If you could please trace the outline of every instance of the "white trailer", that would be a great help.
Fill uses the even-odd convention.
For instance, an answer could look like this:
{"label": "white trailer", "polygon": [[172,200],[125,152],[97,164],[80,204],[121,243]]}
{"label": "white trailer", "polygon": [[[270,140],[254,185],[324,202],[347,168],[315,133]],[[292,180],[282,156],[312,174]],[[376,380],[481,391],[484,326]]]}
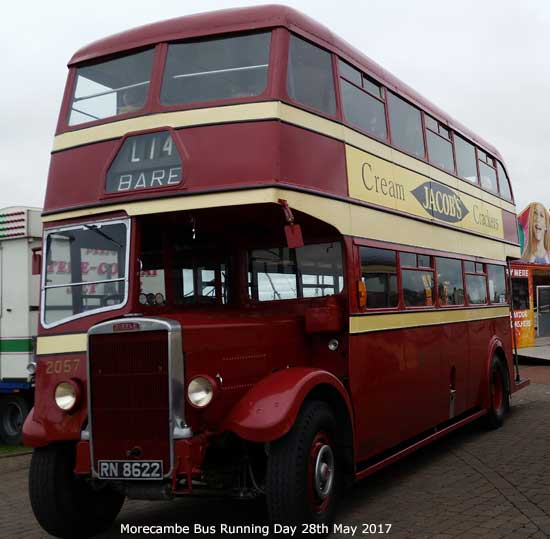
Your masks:
{"label": "white trailer", "polygon": [[13,206],[0,209],[0,441],[9,444],[18,444],[21,440],[21,430],[23,422],[33,403],[33,377],[27,366],[34,361],[34,351],[38,322],[39,288],[40,271],[37,265],[38,257],[34,257],[35,266],[33,269],[33,249],[40,249],[42,236],[41,209],[17,206]]}

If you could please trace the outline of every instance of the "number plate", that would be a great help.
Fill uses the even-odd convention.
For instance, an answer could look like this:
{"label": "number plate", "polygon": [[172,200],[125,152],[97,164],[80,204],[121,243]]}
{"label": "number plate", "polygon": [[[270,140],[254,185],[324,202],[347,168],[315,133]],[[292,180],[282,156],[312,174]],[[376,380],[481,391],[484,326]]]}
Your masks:
{"label": "number plate", "polygon": [[144,480],[163,479],[163,465],[162,461],[118,461],[100,460],[98,463],[98,475],[100,479],[125,479],[129,480],[136,479]]}

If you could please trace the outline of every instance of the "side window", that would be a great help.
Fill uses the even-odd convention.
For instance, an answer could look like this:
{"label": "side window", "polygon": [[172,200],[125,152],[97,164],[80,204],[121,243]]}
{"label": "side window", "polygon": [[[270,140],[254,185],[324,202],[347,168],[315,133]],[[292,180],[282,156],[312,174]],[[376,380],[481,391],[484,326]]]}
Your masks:
{"label": "side window", "polygon": [[344,114],[347,120],[361,129],[382,139],[387,139],[387,134],[385,110],[385,105],[383,99],[383,88],[375,82],[344,62],[339,60],[340,81]]}
{"label": "side window", "polygon": [[478,183],[478,179],[476,161],[475,150],[474,146],[459,136],[455,134],[454,138],[456,155],[457,171],[458,176],[472,183]]}
{"label": "side window", "polygon": [[509,201],[512,201],[512,194],[510,186],[509,179],[501,163],[497,161],[498,179],[499,181],[500,193],[502,197]]}
{"label": "side window", "polygon": [[483,151],[478,149],[478,155],[481,186],[486,189],[495,193],[498,193],[498,188],[496,171],[495,164],[495,159],[493,158]]}
{"label": "side window", "polygon": [[426,135],[428,150],[429,161],[439,167],[450,172],[454,173],[454,164],[452,143],[450,130],[431,117],[425,115]]}
{"label": "side window", "polygon": [[326,243],[305,246],[297,249],[281,248],[260,249],[252,250],[249,254],[249,296],[256,301],[269,301],[302,298],[322,297],[339,293],[343,288],[343,271],[341,247],[339,243]]}
{"label": "side window", "polygon": [[487,272],[489,288],[489,295],[490,303],[502,304],[507,302],[505,271],[504,266],[491,265],[487,265]]}
{"label": "side window", "polygon": [[437,257],[436,261],[439,303],[443,306],[450,305],[464,305],[464,287],[462,271],[462,263],[460,260]]}
{"label": "side window", "polygon": [[336,110],[334,83],[332,68],[331,55],[327,52],[291,34],[290,39],[287,84],[287,90],[290,97],[300,103],[331,115],[335,114]]}
{"label": "side window", "polygon": [[367,308],[385,308],[396,307],[398,303],[397,269],[396,260],[396,252],[392,250],[364,247],[360,248],[362,278],[365,284],[367,292]]}
{"label": "side window", "polygon": [[400,253],[401,267],[401,274],[403,293],[403,297],[405,306],[412,307],[420,307],[433,306],[434,302],[434,272],[432,268],[432,258],[426,255],[416,255],[412,253]]}
{"label": "side window", "polygon": [[484,271],[484,265],[480,263],[469,262],[465,262],[464,266],[466,274],[466,286],[468,301],[469,303],[474,305],[479,304],[487,304],[487,277]]}
{"label": "side window", "polygon": [[399,147],[418,157],[424,157],[425,153],[420,111],[390,92],[388,92],[389,112],[391,135],[392,142]]}

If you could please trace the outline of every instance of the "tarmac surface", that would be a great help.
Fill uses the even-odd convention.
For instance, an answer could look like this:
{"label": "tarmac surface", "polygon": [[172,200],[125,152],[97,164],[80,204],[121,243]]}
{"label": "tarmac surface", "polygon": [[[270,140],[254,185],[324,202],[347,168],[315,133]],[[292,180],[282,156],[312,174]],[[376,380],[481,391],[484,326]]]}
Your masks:
{"label": "tarmac surface", "polygon": [[[522,377],[530,378],[533,384],[514,395],[512,409],[503,427],[495,431],[485,431],[480,424],[474,423],[419,451],[359,483],[348,491],[337,513],[336,524],[340,526],[331,537],[361,537],[386,535],[393,538],[488,538],[550,538],[550,370],[550,365],[536,365],[522,366]],[[188,534],[180,532],[179,537],[263,537],[267,523],[265,511],[257,502],[232,502],[217,500],[178,499],[170,502],[127,501],[115,524],[102,538],[130,536],[131,532],[121,534],[121,526],[127,524],[132,527],[175,523],[190,527]],[[27,495],[28,456],[0,459],[0,537],[21,537],[29,538],[49,537],[40,528],[33,516]],[[253,526],[255,533],[231,533],[231,526]],[[201,524],[203,533],[195,533],[194,524]],[[279,533],[274,537],[291,537],[290,533]],[[222,533],[222,525],[227,525],[226,532]]]}

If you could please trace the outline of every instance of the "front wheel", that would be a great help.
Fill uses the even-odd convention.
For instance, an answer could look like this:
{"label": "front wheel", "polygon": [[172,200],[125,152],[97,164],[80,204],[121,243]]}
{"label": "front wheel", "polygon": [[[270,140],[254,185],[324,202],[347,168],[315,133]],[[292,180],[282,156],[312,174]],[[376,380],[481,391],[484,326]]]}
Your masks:
{"label": "front wheel", "polygon": [[502,425],[509,410],[510,405],[508,383],[508,377],[506,369],[501,359],[495,355],[492,359],[489,374],[489,391],[490,403],[488,411],[486,424],[489,429],[494,429],[498,428]]}
{"label": "front wheel", "polygon": [[75,448],[73,444],[56,444],[34,450],[29,471],[29,492],[32,509],[40,525],[51,535],[64,538],[92,536],[105,530],[115,521],[124,501],[124,496],[116,492],[109,487],[94,489],[91,484],[74,474]]}
{"label": "front wheel", "polygon": [[342,465],[335,442],[337,438],[337,422],[331,409],[326,403],[319,401],[305,402],[294,426],[288,434],[271,444],[268,458],[266,482],[267,505],[271,523],[289,524],[320,524],[331,525],[340,496],[342,485]]}

